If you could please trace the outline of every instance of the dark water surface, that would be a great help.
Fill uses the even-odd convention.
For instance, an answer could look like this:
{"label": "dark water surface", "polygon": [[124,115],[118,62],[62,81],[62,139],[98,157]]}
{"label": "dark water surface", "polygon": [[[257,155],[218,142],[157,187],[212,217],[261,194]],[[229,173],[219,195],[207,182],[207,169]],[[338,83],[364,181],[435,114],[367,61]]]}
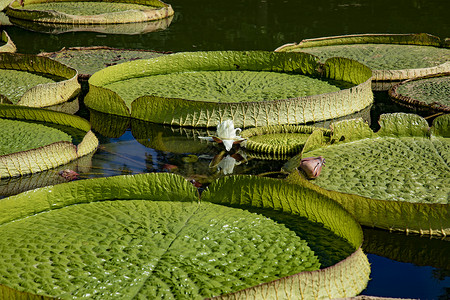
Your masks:
{"label": "dark water surface", "polygon": [[[165,51],[232,50],[272,50],[286,43],[297,42],[306,38],[359,33],[415,33],[426,32],[442,38],[450,37],[450,0],[401,0],[397,1],[379,0],[341,0],[315,1],[293,0],[238,0],[218,1],[196,0],[171,0],[175,15],[167,29],[158,32],[123,34],[110,34],[95,32],[72,32],[53,34],[36,32],[15,26],[2,27],[11,36],[20,53],[34,53],[56,51],[64,47],[87,46],[104,46]],[[450,239],[441,240],[424,237],[399,235],[371,229],[365,229],[366,240],[364,246],[372,266],[371,282],[362,294],[376,296],[448,300],[450,296]],[[209,168],[209,162],[221,150],[213,146],[206,146],[200,149],[190,148],[189,141],[195,140],[197,135],[206,133],[169,129],[159,125],[141,124],[145,130],[136,131],[139,126],[125,123],[115,131],[106,133],[100,128],[95,129],[102,145],[93,158],[91,167],[81,176],[85,178],[166,170],[177,165],[177,172],[186,176],[200,175],[213,176],[217,170]],[[372,127],[376,128],[376,121],[381,112],[411,111],[391,103],[385,92],[375,93],[375,105],[363,113],[366,120],[372,120]],[[279,170],[283,162],[252,159],[248,163],[235,166],[235,174],[256,174]],[[200,155],[196,164],[189,161],[189,154]],[[83,109],[79,114],[87,118],[96,118]],[[156,136],[163,137],[163,143],[155,145]],[[180,142],[184,143],[185,148],[170,147]],[[31,186],[39,181],[36,177],[30,177]],[[20,185],[16,179],[10,182],[9,187]],[[49,176],[54,176],[55,172],[51,171]]]}

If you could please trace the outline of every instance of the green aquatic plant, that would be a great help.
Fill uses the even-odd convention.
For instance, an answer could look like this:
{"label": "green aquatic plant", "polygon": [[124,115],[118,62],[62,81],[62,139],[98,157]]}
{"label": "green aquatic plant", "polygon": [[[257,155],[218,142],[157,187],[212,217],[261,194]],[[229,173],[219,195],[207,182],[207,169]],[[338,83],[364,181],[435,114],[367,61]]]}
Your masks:
{"label": "green aquatic plant", "polygon": [[[228,119],[232,120],[236,126],[243,127],[282,124],[295,124],[344,116],[363,109],[372,103],[373,97],[370,87],[371,70],[355,61],[342,58],[329,59],[325,64],[319,63],[317,57],[303,53],[280,53],[257,51],[211,51],[206,52],[178,53],[147,60],[139,60],[109,67],[95,73],[89,80],[90,89],[84,100],[87,106],[98,111],[164,124],[197,127],[212,127]],[[320,91],[315,88],[317,81],[322,83]],[[158,79],[164,79],[163,85]]]}
{"label": "green aquatic plant", "polygon": [[[197,189],[182,177],[171,174],[155,173],[130,176],[120,176],[72,182],[38,189],[0,200],[0,230],[5,238],[0,241],[3,254],[0,259],[0,295],[9,297],[26,296],[30,299],[57,297],[100,297],[105,299],[113,296],[155,298],[167,297],[201,299],[214,296],[224,299],[246,295],[255,299],[263,295],[268,297],[305,299],[356,295],[366,286],[370,269],[367,259],[361,250],[362,236],[361,228],[345,210],[330,199],[303,187],[278,180],[248,176],[232,176],[216,181],[203,194],[199,201]],[[321,258],[327,267],[318,270]],[[317,234],[316,239],[310,237],[312,233]],[[316,201],[321,205],[310,205]]]}
{"label": "green aquatic plant", "polygon": [[[0,126],[3,130],[0,133],[0,139],[2,142],[0,145],[0,156],[1,156],[17,152],[25,151],[57,142],[63,141],[72,142],[71,136],[59,130],[39,124],[34,124],[26,122],[6,119],[0,119]],[[32,139],[29,139],[31,135]]]}
{"label": "green aquatic plant", "polygon": [[2,198],[18,194],[30,190],[51,185],[67,182],[67,180],[58,174],[63,170],[68,169],[84,174],[91,171],[92,163],[92,159],[95,152],[92,152],[66,164],[48,170],[15,177],[2,178],[0,181],[0,198]]}
{"label": "green aquatic plant", "polygon": [[8,0],[0,0],[0,12],[4,10],[9,4],[12,1]]}
{"label": "green aquatic plant", "polygon": [[415,78],[404,81],[396,85],[389,90],[389,95],[393,100],[409,107],[424,109],[430,109],[434,111],[450,112],[450,72],[442,73]]}
{"label": "green aquatic plant", "polygon": [[[17,49],[15,45],[5,30],[1,32],[0,45],[0,52],[16,52]],[[1,26],[1,21],[0,24]]]}
{"label": "green aquatic plant", "polygon": [[[333,124],[331,138],[325,139],[319,133],[312,136],[311,140],[307,142],[301,156],[306,157],[321,155],[328,161],[319,177],[309,183],[302,179],[295,170],[290,176],[293,181],[305,182],[320,192],[333,198],[346,208],[364,225],[423,234],[448,235],[450,231],[449,204],[450,171],[448,164],[450,150],[449,135],[449,114],[434,119],[433,127],[429,128],[425,119],[413,114],[395,113],[380,116],[381,129],[374,133],[366,124],[359,120],[342,121]],[[288,171],[293,169],[294,162],[298,165],[298,157],[284,167]]]}
{"label": "green aquatic plant", "polygon": [[38,0],[25,0],[22,6],[18,1],[14,1],[7,7],[6,12],[10,18],[21,19],[34,22],[45,23],[80,24],[109,24],[132,23],[145,22],[157,20],[172,16],[174,12],[171,6],[159,0],[122,0],[106,0],[100,1],[73,0],[69,1],[61,0],[44,1]]}
{"label": "green aquatic plant", "polygon": [[[0,104],[0,115],[1,131],[0,135],[2,143],[0,150],[0,178],[12,177],[25,175],[51,169],[69,162],[86,155],[94,151],[98,145],[98,140],[92,132],[89,122],[79,117],[59,112],[41,109],[16,106],[12,105]],[[61,130],[61,126],[66,126],[74,128],[71,132],[78,131],[72,136]],[[75,145],[73,141],[74,137],[79,140]],[[46,122],[40,125],[39,122]]]}
{"label": "green aquatic plant", "polygon": [[355,35],[325,37],[313,39],[306,39],[297,44],[285,44],[274,51],[289,52],[295,52],[299,51],[313,54],[319,56],[323,61],[331,57],[345,57],[356,60],[366,65],[373,70],[373,81],[399,80],[403,80],[426,75],[450,71],[450,49],[437,37],[426,34],[361,34]]}
{"label": "green aquatic plant", "polygon": [[[142,78],[133,78],[104,85],[104,87],[118,93],[130,107],[133,100],[148,93],[155,95],[164,95],[168,98],[185,98],[198,101],[207,101],[223,103],[265,101],[269,99],[283,99],[303,97],[324,93],[330,93],[342,90],[337,86],[322,80],[303,75],[296,75],[272,72],[254,71],[204,71],[202,72],[192,72],[158,75]],[[133,85],[135,89],[128,89]]]}
{"label": "green aquatic plant", "polygon": [[282,125],[276,126],[259,127],[247,129],[241,132],[242,137],[247,139],[245,143],[245,148],[250,151],[255,152],[264,153],[277,156],[285,156],[294,154],[300,151],[312,132],[317,128],[312,126],[298,125]]}
{"label": "green aquatic plant", "polygon": [[128,61],[132,61],[138,59],[143,59],[154,58],[163,55],[165,53],[153,51],[137,49],[120,49],[101,46],[95,46],[93,47],[78,47],[64,48],[57,52],[41,53],[39,55],[51,58],[72,67],[78,71],[80,78],[87,79],[93,74],[98,71],[109,66]]}
{"label": "green aquatic plant", "polygon": [[0,102],[33,107],[48,107],[66,102],[77,96],[80,90],[80,85],[77,80],[78,75],[77,71],[49,58],[28,54],[6,53],[0,53],[0,73],[2,80],[0,83]]}

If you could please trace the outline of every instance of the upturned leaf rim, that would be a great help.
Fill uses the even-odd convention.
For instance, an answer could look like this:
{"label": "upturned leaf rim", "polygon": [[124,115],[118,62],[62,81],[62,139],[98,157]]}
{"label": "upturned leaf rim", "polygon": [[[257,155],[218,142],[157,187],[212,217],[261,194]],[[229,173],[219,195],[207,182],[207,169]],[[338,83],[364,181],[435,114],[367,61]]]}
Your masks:
{"label": "upturned leaf rim", "polygon": [[69,114],[44,109],[34,108],[5,104],[0,104],[0,118],[44,122],[74,127],[86,133],[81,142],[77,145],[66,141],[58,142],[30,150],[22,151],[0,156],[0,178],[16,177],[48,170],[63,165],[95,151],[98,146],[99,142],[96,136],[91,130],[91,126],[89,122],[80,117]]}

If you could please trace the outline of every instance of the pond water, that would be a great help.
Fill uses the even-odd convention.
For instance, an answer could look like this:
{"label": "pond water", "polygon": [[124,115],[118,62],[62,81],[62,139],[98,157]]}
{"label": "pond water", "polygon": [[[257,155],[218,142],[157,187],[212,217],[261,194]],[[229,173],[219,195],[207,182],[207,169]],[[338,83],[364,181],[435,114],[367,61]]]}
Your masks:
{"label": "pond water", "polygon": [[[21,53],[34,53],[56,51],[64,47],[97,46],[165,51],[232,50],[272,50],[286,43],[297,42],[306,38],[359,33],[414,33],[425,32],[444,38],[450,36],[450,0],[403,0],[397,1],[343,0],[313,1],[291,0],[235,0],[221,1],[193,0],[171,0],[175,14],[168,29],[155,32],[128,34],[112,34],[93,32],[71,32],[55,34],[35,32],[15,26],[4,27]],[[207,133],[172,128],[146,123],[123,120],[113,120],[114,128],[94,127],[101,144],[91,161],[80,163],[78,170],[83,178],[150,172],[173,171],[199,181],[216,176],[217,170],[209,167],[210,160],[221,151],[219,147],[208,145],[198,148],[198,143],[189,144],[199,136]],[[372,266],[371,282],[362,294],[375,296],[430,299],[450,299],[450,239],[432,239],[425,237],[397,235],[374,229],[365,229],[365,248]],[[383,112],[411,111],[390,102],[386,92],[375,92],[375,105],[360,114],[376,129],[378,116]],[[238,165],[233,169],[235,174],[257,174],[279,171],[284,161],[264,160],[253,158],[245,164]],[[37,187],[44,176],[54,176],[55,171],[8,181],[9,193],[14,193],[13,187],[21,185]],[[90,113],[83,107],[78,114],[96,123],[98,116]],[[7,182],[1,181],[0,190],[5,191]],[[428,117],[429,113],[421,112],[421,116]],[[327,126],[328,122],[322,122],[319,126]]]}

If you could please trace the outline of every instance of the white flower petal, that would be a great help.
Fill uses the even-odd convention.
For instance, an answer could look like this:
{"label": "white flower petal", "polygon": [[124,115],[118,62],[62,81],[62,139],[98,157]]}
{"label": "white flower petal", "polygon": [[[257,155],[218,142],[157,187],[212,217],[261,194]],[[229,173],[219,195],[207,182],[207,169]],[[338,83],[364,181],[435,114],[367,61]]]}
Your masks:
{"label": "white flower petal", "polygon": [[235,140],[223,140],[223,144],[224,144],[226,150],[229,151],[230,151],[233,145],[234,141]]}
{"label": "white flower petal", "polygon": [[232,120],[225,120],[225,121],[217,125],[217,136],[222,139],[226,138],[230,138],[231,139],[236,137],[236,129],[234,128],[234,124]]}

